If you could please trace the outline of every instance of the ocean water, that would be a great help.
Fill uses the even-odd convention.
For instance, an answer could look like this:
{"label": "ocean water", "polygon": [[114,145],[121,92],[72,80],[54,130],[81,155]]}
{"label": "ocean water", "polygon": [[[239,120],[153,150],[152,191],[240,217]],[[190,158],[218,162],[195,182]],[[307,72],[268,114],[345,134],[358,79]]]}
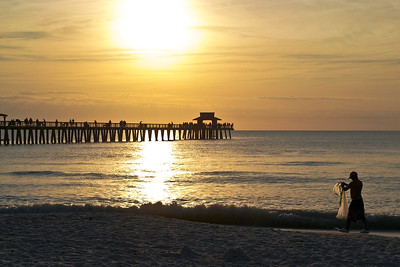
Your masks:
{"label": "ocean water", "polygon": [[94,209],[139,210],[171,217],[180,217],[195,220],[225,223],[292,227],[317,228],[331,227],[338,223],[335,215],[339,206],[339,197],[332,192],[334,184],[341,181],[346,181],[351,171],[357,171],[364,184],[363,193],[368,222],[378,229],[400,229],[400,132],[364,131],[234,131],[231,140],[198,140],[114,143],[33,145],[0,146],[0,212],[59,211]]}

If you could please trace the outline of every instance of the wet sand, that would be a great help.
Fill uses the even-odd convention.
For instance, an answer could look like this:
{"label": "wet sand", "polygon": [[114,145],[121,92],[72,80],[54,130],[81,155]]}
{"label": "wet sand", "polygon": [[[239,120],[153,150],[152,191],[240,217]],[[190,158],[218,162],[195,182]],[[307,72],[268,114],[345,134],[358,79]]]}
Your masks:
{"label": "wet sand", "polygon": [[77,266],[108,266],[112,265],[127,266],[198,266],[275,266],[279,265],[292,266],[398,266],[400,259],[400,238],[363,234],[347,234],[331,231],[309,231],[283,230],[268,228],[219,225],[186,221],[129,213],[107,212],[76,212],[78,213],[0,214],[0,265],[5,266],[21,265],[25,266],[52,265]]}

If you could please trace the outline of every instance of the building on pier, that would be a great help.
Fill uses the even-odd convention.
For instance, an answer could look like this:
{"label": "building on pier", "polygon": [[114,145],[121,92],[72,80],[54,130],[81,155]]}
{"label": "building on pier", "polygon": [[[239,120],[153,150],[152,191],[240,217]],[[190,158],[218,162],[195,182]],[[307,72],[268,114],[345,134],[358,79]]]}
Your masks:
{"label": "building on pier", "polygon": [[197,121],[197,124],[203,124],[204,121],[211,121],[213,126],[218,124],[218,120],[222,120],[219,118],[215,117],[215,113],[213,112],[200,112],[200,117],[199,117],[192,119]]}

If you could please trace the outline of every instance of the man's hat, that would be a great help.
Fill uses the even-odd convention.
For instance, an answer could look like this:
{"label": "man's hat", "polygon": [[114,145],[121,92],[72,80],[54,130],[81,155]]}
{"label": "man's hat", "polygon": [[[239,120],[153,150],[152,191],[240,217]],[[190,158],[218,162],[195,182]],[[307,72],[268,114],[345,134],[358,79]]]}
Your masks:
{"label": "man's hat", "polygon": [[357,172],[354,171],[350,173],[349,179],[354,178],[358,178],[358,176]]}

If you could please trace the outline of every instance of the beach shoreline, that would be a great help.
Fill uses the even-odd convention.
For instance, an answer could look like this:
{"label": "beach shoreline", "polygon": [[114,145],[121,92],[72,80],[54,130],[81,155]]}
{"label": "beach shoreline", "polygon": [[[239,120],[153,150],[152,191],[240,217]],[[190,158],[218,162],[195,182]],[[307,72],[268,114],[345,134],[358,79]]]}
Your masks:
{"label": "beach shoreline", "polygon": [[[278,228],[279,230],[284,231],[291,231],[307,233],[311,233],[330,234],[344,234],[344,235],[348,234],[353,235],[363,234],[365,233],[360,233],[361,229],[354,228],[350,229],[349,233],[342,233],[334,229],[332,230],[312,229],[306,229],[286,228]],[[400,238],[400,231],[394,231],[386,230],[388,231],[380,230],[370,230],[370,231],[367,235],[379,236],[383,237],[396,238]]]}
{"label": "beach shoreline", "polygon": [[289,230],[261,227],[220,225],[130,213],[106,212],[67,212],[63,213],[36,213],[0,214],[0,264],[4,266],[17,265],[72,265],[99,266],[113,265],[138,266],[177,266],[190,265],[223,266],[227,265],[266,266],[286,265],[329,266],[335,265],[354,266],[376,265],[395,266],[400,262],[400,238],[355,234],[344,234],[336,232],[323,232],[298,230],[294,229]]}

